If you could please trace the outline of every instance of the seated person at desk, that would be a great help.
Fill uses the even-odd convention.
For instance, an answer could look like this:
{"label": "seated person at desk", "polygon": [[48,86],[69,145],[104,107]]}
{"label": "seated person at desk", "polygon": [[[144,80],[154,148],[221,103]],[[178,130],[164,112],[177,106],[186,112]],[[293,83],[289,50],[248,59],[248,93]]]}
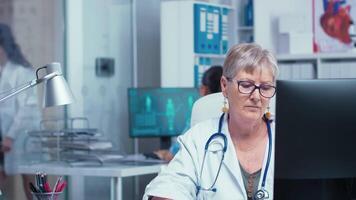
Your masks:
{"label": "seated person at desk", "polygon": [[[220,66],[216,65],[211,67],[206,71],[204,73],[202,79],[202,83],[199,89],[200,95],[203,96],[214,93],[221,92],[220,84],[220,80],[222,75],[222,66]],[[174,142],[176,143],[172,144],[169,150],[159,150],[149,154],[146,154],[147,157],[151,157],[167,161],[170,161],[178,151],[179,149],[179,142]]]}
{"label": "seated person at desk", "polygon": [[181,148],[173,159],[146,188],[144,199],[158,200],[163,199],[242,199],[246,200],[255,199],[273,199],[274,161],[274,145],[271,138],[273,133],[271,121],[266,117],[270,100],[274,95],[276,90],[275,85],[278,69],[275,57],[268,51],[256,44],[240,44],[232,47],[227,54],[223,68],[223,75],[221,79],[221,87],[223,95],[228,101],[229,109],[223,109],[227,112],[221,114],[220,118],[215,118],[198,123],[186,133],[178,137]]}

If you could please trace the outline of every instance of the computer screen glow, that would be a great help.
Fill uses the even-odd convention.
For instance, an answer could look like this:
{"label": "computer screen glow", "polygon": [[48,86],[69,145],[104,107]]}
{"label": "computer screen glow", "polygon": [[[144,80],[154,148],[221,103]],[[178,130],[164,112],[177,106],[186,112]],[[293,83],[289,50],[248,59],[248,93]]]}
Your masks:
{"label": "computer screen glow", "polygon": [[197,88],[128,88],[128,99],[130,120],[130,137],[152,137],[175,136],[182,134],[190,127],[190,117],[193,104],[199,97],[199,92]]}

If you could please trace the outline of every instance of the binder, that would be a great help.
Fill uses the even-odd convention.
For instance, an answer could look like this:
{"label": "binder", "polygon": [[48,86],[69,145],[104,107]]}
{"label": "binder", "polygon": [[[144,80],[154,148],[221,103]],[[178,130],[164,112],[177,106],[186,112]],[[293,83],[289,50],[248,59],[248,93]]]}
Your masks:
{"label": "binder", "polygon": [[197,62],[194,67],[194,87],[198,87],[197,88],[201,86],[202,79],[204,72],[210,68],[211,64],[211,59],[206,57],[207,58],[201,57],[200,58],[196,58],[196,62]]}
{"label": "binder", "polygon": [[225,8],[222,8],[221,15],[220,30],[221,28],[221,48],[222,54],[226,54],[229,48],[228,39],[228,19],[229,9]]}
{"label": "binder", "polygon": [[208,53],[210,54],[212,50],[213,31],[213,15],[211,6],[207,6],[207,12],[206,29],[206,38],[205,38],[207,46],[206,53]]}
{"label": "binder", "polygon": [[199,61],[203,58],[196,57],[195,59],[194,72],[194,87],[198,88],[200,85],[199,79],[200,69],[200,65],[201,61]]}
{"label": "binder", "polygon": [[195,53],[218,54],[224,54],[228,49],[228,35],[227,37],[228,29],[227,31],[228,23],[228,17],[229,9],[216,6],[207,5],[201,4],[194,4],[194,49]]}
{"label": "binder", "polygon": [[207,36],[207,6],[202,4],[194,4],[194,49],[195,53],[206,53],[208,52],[206,40]]}
{"label": "binder", "polygon": [[220,21],[220,8],[218,7],[212,6],[208,6],[207,13],[207,30],[206,34],[207,46],[207,53],[212,54],[219,54],[220,52],[220,31],[219,27]]}
{"label": "binder", "polygon": [[[219,7],[214,6],[210,6],[208,10],[208,13],[211,13],[212,17],[211,26],[212,24],[212,36],[213,36],[211,40],[209,40],[211,45],[211,48],[210,53],[215,54],[220,54],[221,52],[220,53],[221,33],[221,29],[220,31],[221,23],[221,19],[220,21],[221,15],[221,8]],[[209,48],[209,45],[208,46]]]}

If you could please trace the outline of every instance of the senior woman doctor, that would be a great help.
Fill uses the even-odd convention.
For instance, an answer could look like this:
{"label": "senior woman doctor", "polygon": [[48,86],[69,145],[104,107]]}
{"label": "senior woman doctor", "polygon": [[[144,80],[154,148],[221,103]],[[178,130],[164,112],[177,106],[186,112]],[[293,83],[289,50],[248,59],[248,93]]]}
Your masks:
{"label": "senior woman doctor", "polygon": [[223,75],[221,79],[221,86],[224,97],[228,99],[229,109],[220,118],[207,120],[196,125],[178,139],[181,149],[169,164],[146,188],[144,199],[239,199],[243,200],[258,199],[273,199],[273,190],[274,148],[273,141],[274,136],[273,126],[265,116],[270,100],[275,95],[275,82],[278,69],[275,57],[269,51],[262,49],[258,44],[241,44],[233,46],[229,51],[223,65]]}

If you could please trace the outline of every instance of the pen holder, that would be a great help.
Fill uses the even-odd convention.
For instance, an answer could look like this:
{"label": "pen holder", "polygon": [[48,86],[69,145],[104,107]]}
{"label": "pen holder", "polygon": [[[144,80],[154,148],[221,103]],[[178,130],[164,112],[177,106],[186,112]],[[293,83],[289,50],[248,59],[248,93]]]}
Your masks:
{"label": "pen holder", "polygon": [[33,193],[32,191],[32,199],[35,200],[58,200],[60,196],[63,192],[56,192],[52,193],[54,192],[46,193]]}

